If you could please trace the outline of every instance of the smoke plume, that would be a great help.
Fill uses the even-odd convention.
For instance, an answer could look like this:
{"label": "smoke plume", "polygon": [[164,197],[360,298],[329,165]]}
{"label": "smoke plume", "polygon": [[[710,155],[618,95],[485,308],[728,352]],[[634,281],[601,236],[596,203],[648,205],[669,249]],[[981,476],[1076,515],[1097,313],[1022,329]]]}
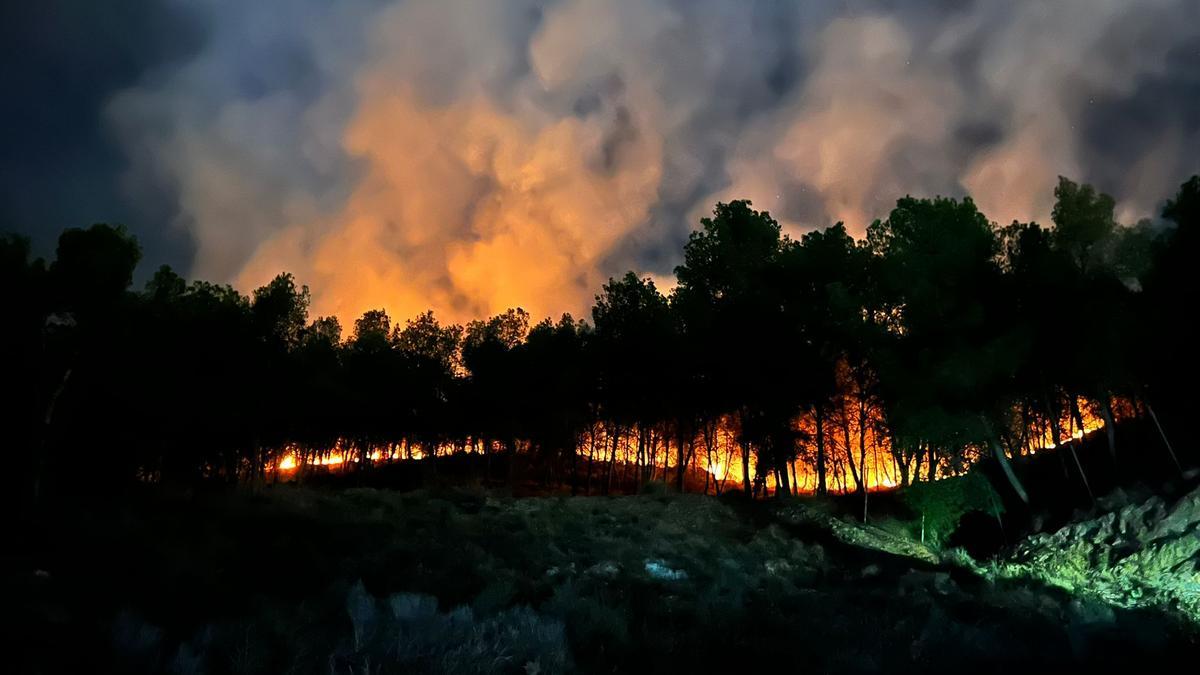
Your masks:
{"label": "smoke plume", "polygon": [[210,0],[189,3],[207,38],[196,54],[148,75],[110,100],[107,115],[131,163],[124,186],[132,194],[175,194],[174,225],[189,232],[195,243],[194,276],[231,281],[245,291],[286,269],[312,287],[314,311],[350,321],[365,309],[384,307],[401,320],[431,307],[442,319],[460,321],[522,305],[536,317],[585,312],[602,281],[625,270],[668,277],[688,232],[717,199],[749,198],[795,233],[841,220],[858,233],[901,195],[972,195],[993,221],[1048,219],[1056,175],[1091,181],[1117,196],[1126,219],[1152,213],[1166,190],[1200,167],[1200,4],[1187,0],[1120,0],[883,2],[690,0],[420,0],[265,3]]}

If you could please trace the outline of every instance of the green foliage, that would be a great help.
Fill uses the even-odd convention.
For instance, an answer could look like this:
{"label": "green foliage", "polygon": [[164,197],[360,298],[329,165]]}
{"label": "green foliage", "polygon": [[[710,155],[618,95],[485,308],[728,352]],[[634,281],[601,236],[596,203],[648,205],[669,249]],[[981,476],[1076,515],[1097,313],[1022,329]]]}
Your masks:
{"label": "green foliage", "polygon": [[922,537],[926,543],[935,546],[942,544],[953,532],[962,517],[969,512],[976,511],[999,517],[1004,511],[1002,502],[989,481],[980,471],[971,471],[964,475],[931,482],[920,482],[907,487],[902,494],[904,502],[917,516],[909,526],[913,536]]}

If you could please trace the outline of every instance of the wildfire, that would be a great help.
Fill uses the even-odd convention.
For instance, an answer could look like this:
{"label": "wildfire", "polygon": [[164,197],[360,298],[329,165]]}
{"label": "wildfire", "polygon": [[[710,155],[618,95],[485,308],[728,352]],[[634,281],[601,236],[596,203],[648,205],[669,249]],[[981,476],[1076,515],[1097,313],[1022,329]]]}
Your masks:
{"label": "wildfire", "polygon": [[[305,453],[295,446],[289,446],[274,467],[281,473],[293,473],[302,466],[334,468],[359,463],[361,454],[352,450],[347,441],[338,441],[331,451],[323,453]],[[419,446],[410,446],[406,452],[398,448],[394,444],[387,447],[375,447],[365,454],[367,461],[374,464],[400,459],[423,459],[426,455],[424,448]],[[451,444],[440,444],[434,449],[433,454],[448,454],[455,450]]]}
{"label": "wildfire", "polygon": [[355,459],[347,460],[346,456],[340,452],[333,453],[328,455],[302,459],[294,452],[290,452],[279,461],[277,469],[283,472],[289,472],[298,469],[301,463],[311,466],[338,466],[350,461],[356,461]]}
{"label": "wildfire", "polygon": [[711,464],[706,467],[706,469],[714,479],[720,479],[727,473],[728,469],[725,465],[725,463],[720,460],[716,460]]}
{"label": "wildfire", "polygon": [[[955,454],[956,462],[936,454],[931,455],[920,448],[906,452],[893,449],[880,409],[849,395],[822,417],[826,489],[833,494],[855,493],[861,485],[869,491],[893,490],[908,481],[955,476],[987,454],[983,448],[968,447]],[[747,474],[757,489],[774,492],[784,469],[793,492],[812,493],[818,489],[816,418],[811,411],[795,419],[793,426],[797,441],[796,455],[785,467],[759,472],[757,452],[745,446],[736,416],[727,415],[685,443],[689,471],[695,470],[713,490],[740,489]],[[604,421],[582,431],[574,452],[591,463],[621,467],[617,473],[632,481],[635,467],[650,480],[668,480],[678,469],[679,439],[655,427],[615,428]],[[323,452],[289,445],[274,465],[278,474],[293,474],[303,467],[343,468],[365,462],[376,464],[464,453],[500,452],[504,445],[493,440],[489,449],[478,438],[455,443],[383,443],[364,451],[360,445],[342,439]],[[1043,416],[1027,415],[1012,423],[1003,441],[1010,455],[1033,454],[1071,444],[1106,427],[1098,402],[1079,399],[1053,424]],[[1117,400],[1111,413],[1116,420],[1135,414],[1130,402]],[[532,450],[527,441],[516,442],[517,452]]]}
{"label": "wildfire", "polygon": [[[1031,455],[1036,455],[1039,451],[1053,450],[1071,442],[1081,440],[1087,436],[1105,428],[1105,420],[1093,408],[1098,405],[1093,402],[1081,401],[1078,405],[1078,418],[1067,410],[1057,422],[1062,437],[1055,439],[1054,426],[1047,419],[1030,425],[1032,434],[1026,441],[1023,449]],[[1128,416],[1128,412],[1123,409],[1130,404],[1119,401],[1118,409],[1114,411],[1114,416],[1121,418]]]}

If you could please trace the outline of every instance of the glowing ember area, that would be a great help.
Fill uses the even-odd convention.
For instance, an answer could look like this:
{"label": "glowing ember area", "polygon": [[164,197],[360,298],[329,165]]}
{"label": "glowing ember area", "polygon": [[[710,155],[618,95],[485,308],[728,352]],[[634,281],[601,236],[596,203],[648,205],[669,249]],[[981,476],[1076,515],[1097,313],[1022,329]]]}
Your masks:
{"label": "glowing ember area", "polygon": [[[821,465],[824,471],[824,490],[833,494],[894,489],[914,482],[959,476],[991,452],[970,443],[951,454],[930,448],[930,443],[910,443],[894,448],[879,404],[856,383],[845,363],[840,365],[840,395],[819,412],[809,410],[792,421],[794,456],[786,465],[788,487],[799,495],[821,491]],[[578,436],[574,450],[577,460],[585,460],[595,479],[632,485],[656,480],[669,484],[676,478],[682,441],[689,488],[715,492],[744,489],[747,476],[752,490],[769,495],[781,486],[779,468],[762,469],[754,443],[746,441],[737,416],[728,415],[703,425],[690,437],[680,438],[675,431],[654,424],[625,426],[597,421]],[[373,465],[466,453],[495,454],[511,447],[523,454],[533,453],[533,445],[520,439],[509,444],[470,438],[460,442],[425,443],[413,441],[372,444],[342,440],[323,450],[288,446],[275,463],[275,473],[290,477],[303,470],[344,471],[365,461]],[[1061,416],[1053,420],[1029,406],[1015,409],[997,438],[1010,456],[1033,455],[1068,445],[1105,428],[1104,404],[1096,400],[1062,398],[1054,403]],[[1109,416],[1116,421],[1138,415],[1130,400],[1117,399],[1109,401]]]}
{"label": "glowing ember area", "polygon": [[[346,454],[340,451],[322,455],[303,457],[294,451],[288,453],[278,464],[278,470],[284,472],[296,471],[301,465],[329,467],[340,466],[348,462],[358,462],[357,457],[348,458]],[[377,453],[372,453],[372,461],[376,458]]]}
{"label": "glowing ember area", "polygon": [[[1036,454],[1041,451],[1052,450],[1083,438],[1106,428],[1102,403],[1081,398],[1066,405],[1054,424],[1050,420],[1049,416],[1043,415],[1030,420],[1027,426],[1028,432],[1024,441],[1020,446],[1022,451],[1029,454]],[[1136,412],[1132,403],[1123,399],[1115,399],[1109,403],[1114,422],[1135,416]]]}
{"label": "glowing ember area", "polygon": [[306,451],[295,445],[288,446],[274,466],[275,471],[284,474],[294,473],[302,467],[306,468],[321,467],[329,469],[337,469],[361,463],[364,457],[372,465],[404,460],[419,460],[429,456],[439,456],[452,454],[459,451],[478,452],[480,447],[461,447],[448,443],[439,444],[426,451],[426,446],[417,443],[397,444],[389,444],[372,447],[365,453],[354,448],[354,444],[341,439],[326,451]]}
{"label": "glowing ember area", "polygon": [[[883,428],[878,408],[871,402],[849,394],[823,413],[822,434],[827,492],[837,494],[894,489],[913,482],[957,476],[988,454],[980,447],[967,446],[950,458],[924,447],[894,448]],[[678,438],[657,428],[621,428],[599,421],[580,436],[575,447],[576,458],[587,463],[596,476],[615,476],[617,481],[640,475],[644,481],[671,482],[678,469]],[[753,490],[772,495],[780,484],[776,471],[760,471],[758,455],[752,445],[743,443],[737,417],[728,414],[683,441],[690,487],[719,494],[729,489],[742,490],[748,474]],[[482,439],[469,439],[464,442],[430,444],[410,441],[377,445],[362,453],[356,444],[342,439],[326,451],[307,451],[297,446],[288,446],[273,467],[277,475],[293,476],[302,468],[342,471],[366,461],[374,465],[466,453],[481,454],[504,452],[504,444],[493,441],[485,448]],[[1106,428],[1100,402],[1079,398],[1072,407],[1067,402],[1057,426],[1060,436],[1055,443],[1054,426],[1045,416],[1026,414],[1025,421],[1002,434],[1002,442],[1010,456],[1033,455],[1068,445]],[[797,440],[795,458],[787,464],[789,489],[800,494],[817,493],[819,484],[817,420],[811,411],[793,420]],[[1114,421],[1135,415],[1133,403],[1118,399],[1111,403]],[[524,440],[513,444],[518,453],[531,453],[531,445]],[[1021,420],[1020,411],[1014,411],[1013,419]]]}

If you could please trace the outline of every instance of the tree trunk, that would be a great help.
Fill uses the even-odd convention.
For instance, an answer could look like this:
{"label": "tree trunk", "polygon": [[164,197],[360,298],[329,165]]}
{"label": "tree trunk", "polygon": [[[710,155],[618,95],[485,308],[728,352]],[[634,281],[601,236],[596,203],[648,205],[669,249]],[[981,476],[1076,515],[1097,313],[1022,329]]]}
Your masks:
{"label": "tree trunk", "polygon": [[646,433],[644,425],[638,423],[638,430],[636,451],[636,455],[634,465],[634,474],[638,483],[636,491],[640,491],[640,484],[645,481],[645,471],[644,466],[646,462],[645,456],[646,450]]}
{"label": "tree trunk", "polygon": [[[863,500],[863,522],[867,523],[867,517],[869,486],[867,482],[865,437],[867,420],[867,409],[865,400],[863,396],[863,388],[860,383],[859,389],[860,393],[859,399],[858,418],[859,464],[863,477],[861,485],[861,489]],[[878,484],[878,475],[876,479]]]}
{"label": "tree trunk", "polygon": [[777,495],[782,490],[782,495],[786,497],[792,495],[786,463],[782,449],[782,444],[777,438],[773,450],[775,469],[777,476]]}
{"label": "tree trunk", "polygon": [[657,464],[659,449],[659,436],[655,430],[651,429],[648,433],[648,450],[650,461],[648,466],[649,476],[649,481],[661,480],[665,483],[668,469],[668,461],[670,453],[670,440],[668,435],[663,434],[662,438],[664,459],[663,470],[660,479],[659,468]]}
{"label": "tree trunk", "polygon": [[605,475],[601,490],[603,495],[607,495],[610,493],[614,473],[615,457],[617,449],[619,430],[615,424],[610,426],[610,438],[606,439],[606,446],[609,446],[609,450],[605,470]]}
{"label": "tree trunk", "polygon": [[1079,431],[1082,438],[1086,433],[1085,423],[1082,417],[1082,413],[1078,403],[1078,399],[1073,393],[1070,397],[1070,409],[1073,420]]}
{"label": "tree trunk", "polygon": [[1153,408],[1148,399],[1143,398],[1143,402],[1153,421],[1174,463],[1182,475],[1182,467]]}
{"label": "tree trunk", "polygon": [[1029,503],[1028,495],[1020,481],[1016,475],[1001,445],[992,430],[990,423],[986,419],[982,419],[988,435],[989,442],[1006,478],[1018,496],[1025,505]]}
{"label": "tree trunk", "polygon": [[822,495],[827,494],[826,466],[826,454],[824,428],[824,415],[823,406],[819,404],[814,408],[816,427],[817,459],[817,471],[818,475],[817,494]]}
{"label": "tree trunk", "polygon": [[687,472],[693,472],[697,470],[698,466],[698,459],[695,435],[695,430],[693,429],[692,437],[686,441],[686,448],[685,467]]}
{"label": "tree trunk", "polygon": [[1052,445],[1057,448],[1063,442],[1059,417],[1057,407],[1053,402],[1053,399],[1048,393],[1045,397],[1045,405],[1052,435]]}
{"label": "tree trunk", "polygon": [[900,475],[900,483],[901,487],[907,487],[910,483],[910,469],[905,452],[900,446],[897,438],[892,437],[892,455],[898,471]]}
{"label": "tree trunk", "polygon": [[1111,458],[1115,465],[1117,460],[1116,455],[1115,422],[1109,394],[1104,391],[1099,397],[1102,413],[1104,417],[1107,442]]}
{"label": "tree trunk", "polygon": [[676,486],[679,493],[683,493],[685,488],[685,481],[686,463],[684,434],[682,423],[677,434],[677,471]]}
{"label": "tree trunk", "polygon": [[869,490],[863,490],[862,497],[863,495],[863,522],[867,524],[868,518],[868,508]]}
{"label": "tree trunk", "polygon": [[711,475],[714,486],[714,490],[719,496],[720,492],[720,488],[716,481],[716,476],[713,470],[713,447],[715,443],[715,428],[716,424],[708,420],[704,420],[701,427],[705,446],[706,457],[705,486],[705,494],[708,495],[708,483]]}
{"label": "tree trunk", "polygon": [[570,453],[570,470],[571,476],[570,480],[571,496],[577,495],[579,483],[578,468],[578,444],[577,440],[569,444],[564,450]]}
{"label": "tree trunk", "polygon": [[1020,411],[1020,434],[1019,447],[1021,454],[1026,454],[1029,446],[1029,414],[1027,402],[1022,401]]}
{"label": "tree trunk", "polygon": [[1081,478],[1090,499],[1094,503],[1095,501],[1095,497],[1092,491],[1088,480],[1077,454],[1074,442],[1070,444],[1070,451],[1076,465],[1081,475]]}
{"label": "tree trunk", "polygon": [[595,425],[592,423],[589,433],[588,459],[586,472],[585,487],[585,494],[590,496],[593,477],[595,444]]}
{"label": "tree trunk", "polygon": [[[1075,445],[1072,442],[1073,438],[1069,438],[1064,442],[1062,439],[1061,430],[1056,409],[1050,402],[1049,396],[1047,399],[1047,408],[1054,437],[1054,443],[1061,457],[1062,446],[1066,445],[1080,474],[1083,483],[1091,501],[1095,502],[1095,497],[1091,490],[1090,485],[1076,451]],[[1065,471],[1065,460],[1064,462],[1064,473]]]}
{"label": "tree trunk", "polygon": [[858,465],[855,460],[852,447],[849,415],[843,410],[842,430],[844,447],[851,475],[856,487],[856,491],[861,494],[865,489],[865,466]]}
{"label": "tree trunk", "polygon": [[747,443],[743,441],[739,441],[739,445],[741,450],[741,455],[743,474],[743,485],[745,494],[747,498],[753,498],[750,472],[749,465],[749,448]]}

